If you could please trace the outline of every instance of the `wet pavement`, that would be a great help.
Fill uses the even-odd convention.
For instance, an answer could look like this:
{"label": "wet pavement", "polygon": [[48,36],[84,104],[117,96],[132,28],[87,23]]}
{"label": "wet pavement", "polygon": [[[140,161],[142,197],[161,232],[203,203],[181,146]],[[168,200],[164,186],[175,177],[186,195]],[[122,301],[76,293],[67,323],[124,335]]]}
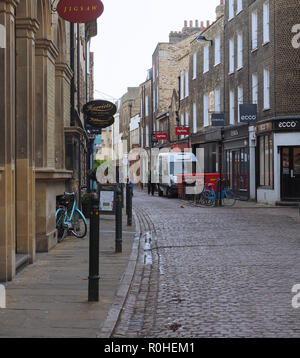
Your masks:
{"label": "wet pavement", "polygon": [[139,256],[130,290],[119,320],[111,337],[134,337],[157,338],[167,337],[184,338],[213,337],[300,337],[300,309],[292,308],[292,287],[300,282],[300,223],[298,209],[281,207],[268,207],[251,203],[239,203],[233,208],[200,208],[178,199],[171,199],[148,196],[146,192],[135,191],[134,203],[137,225],[140,235]]}

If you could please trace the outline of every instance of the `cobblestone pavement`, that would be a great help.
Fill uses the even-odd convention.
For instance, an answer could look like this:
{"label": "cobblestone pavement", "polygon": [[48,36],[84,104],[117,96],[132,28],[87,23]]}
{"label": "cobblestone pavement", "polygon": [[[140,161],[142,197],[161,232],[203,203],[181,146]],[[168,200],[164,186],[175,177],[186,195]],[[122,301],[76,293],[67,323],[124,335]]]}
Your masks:
{"label": "cobblestone pavement", "polygon": [[292,308],[292,287],[300,282],[300,223],[297,209],[287,208],[269,208],[253,206],[226,208],[198,208],[177,199],[169,199],[149,196],[145,193],[135,191],[134,206],[141,234],[140,254],[133,281],[124,308],[112,337],[179,338],[222,337],[300,337],[300,310]]}

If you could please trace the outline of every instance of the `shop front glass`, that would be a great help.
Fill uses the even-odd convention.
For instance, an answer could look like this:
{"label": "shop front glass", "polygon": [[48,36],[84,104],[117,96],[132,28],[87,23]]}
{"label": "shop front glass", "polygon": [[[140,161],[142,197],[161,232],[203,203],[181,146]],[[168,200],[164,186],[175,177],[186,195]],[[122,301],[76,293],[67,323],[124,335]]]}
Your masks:
{"label": "shop front glass", "polygon": [[247,195],[248,191],[249,184],[248,173],[248,148],[242,148],[235,150],[227,150],[225,153],[225,178],[227,179],[231,189],[236,193],[243,194]]}

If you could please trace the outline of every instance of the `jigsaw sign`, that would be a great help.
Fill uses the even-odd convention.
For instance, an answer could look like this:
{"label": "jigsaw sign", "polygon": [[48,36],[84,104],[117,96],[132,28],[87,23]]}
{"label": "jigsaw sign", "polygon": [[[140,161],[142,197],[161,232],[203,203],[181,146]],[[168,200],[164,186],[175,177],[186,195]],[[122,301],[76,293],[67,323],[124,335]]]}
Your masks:
{"label": "jigsaw sign", "polygon": [[295,24],[292,28],[292,30],[291,30],[293,34],[295,34],[292,39],[292,44],[293,48],[298,49],[300,49],[300,24]]}

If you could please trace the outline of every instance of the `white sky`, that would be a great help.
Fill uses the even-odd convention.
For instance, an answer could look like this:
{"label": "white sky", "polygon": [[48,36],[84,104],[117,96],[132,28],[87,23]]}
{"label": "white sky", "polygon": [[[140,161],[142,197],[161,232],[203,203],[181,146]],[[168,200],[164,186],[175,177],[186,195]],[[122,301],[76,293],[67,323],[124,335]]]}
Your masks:
{"label": "white sky", "polygon": [[98,35],[92,39],[91,51],[95,52],[95,99],[104,99],[111,100],[120,98],[127,91],[127,87],[137,87],[146,80],[147,70],[152,67],[152,55],[159,42],[168,42],[169,31],[181,31],[184,25],[184,20],[191,21],[215,21],[215,9],[221,0],[102,0],[104,7],[104,12],[98,20]]}

